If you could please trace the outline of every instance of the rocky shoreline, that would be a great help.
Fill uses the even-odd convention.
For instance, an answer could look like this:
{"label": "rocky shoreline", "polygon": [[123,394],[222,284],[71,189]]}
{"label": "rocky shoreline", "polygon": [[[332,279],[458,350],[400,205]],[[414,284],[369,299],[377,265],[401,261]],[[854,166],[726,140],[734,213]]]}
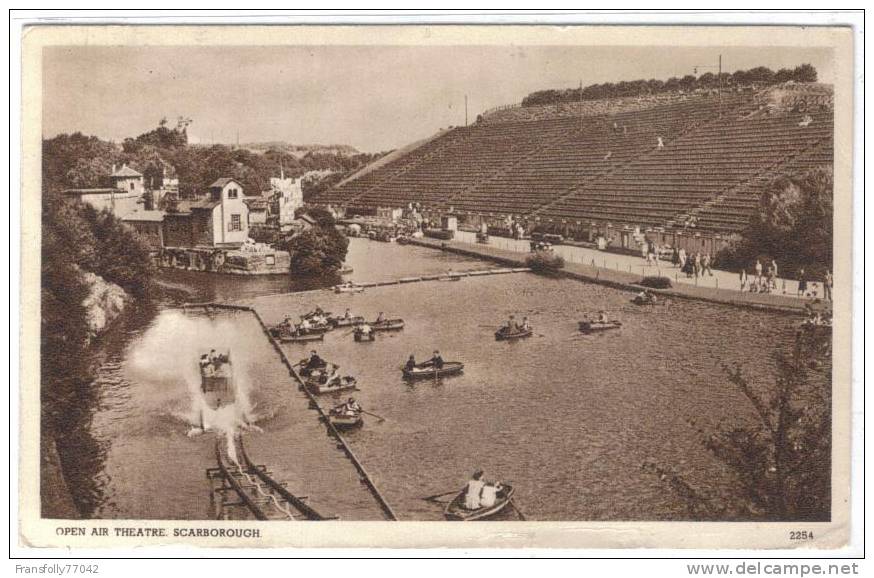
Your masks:
{"label": "rocky shoreline", "polygon": [[[40,446],[40,471],[41,514],[43,518],[66,519],[77,519],[82,517],[73,499],[63,468],[55,439],[49,435],[42,435]],[[91,272],[81,271],[82,278],[89,289],[89,293],[83,303],[86,309],[86,319],[89,339],[92,343],[98,337],[123,313],[132,300],[131,296],[119,286]]]}

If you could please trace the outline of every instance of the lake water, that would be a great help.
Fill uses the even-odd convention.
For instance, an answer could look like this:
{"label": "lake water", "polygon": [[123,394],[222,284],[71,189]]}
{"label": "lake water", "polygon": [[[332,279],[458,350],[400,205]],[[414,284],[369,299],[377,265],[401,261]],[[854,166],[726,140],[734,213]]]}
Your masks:
{"label": "lake water", "polygon": [[[366,409],[386,418],[384,423],[368,416],[364,427],[346,438],[401,519],[439,520],[441,509],[418,498],[462,486],[474,468],[484,468],[487,477],[515,484],[519,506],[531,520],[586,520],[677,519],[686,516],[683,506],[664,484],[640,467],[650,460],[684,473],[691,481],[718,493],[732,490],[732,479],[702,446],[691,420],[708,430],[725,421],[737,423],[752,419],[751,408],[726,378],[721,365],[739,363],[761,388],[773,383],[773,351],[791,342],[794,317],[681,300],[654,309],[630,305],[629,293],[570,280],[551,279],[523,273],[373,288],[361,294],[336,295],[328,291],[294,292],[313,287],[282,278],[243,279],[174,272],[161,277],[166,284],[190,287],[189,292],[132,317],[107,335],[95,356],[97,398],[83,424],[98,450],[73,477],[81,481],[93,517],[198,519],[209,517],[210,505],[205,469],[215,465],[216,433],[194,434],[199,417],[197,355],[212,348],[231,351],[244,394],[239,406],[247,408],[257,428],[244,434],[249,455],[323,513],[349,519],[381,519],[380,512],[345,456],[336,448],[250,313],[192,314],[173,308],[176,301],[236,300],[255,307],[269,324],[319,306],[373,318],[380,312],[406,319],[404,331],[380,334],[374,343],[355,343],[347,331],[335,330],[317,345],[320,354],[358,378],[362,390],[355,394]],[[355,269],[351,279],[366,281],[492,267],[487,263],[422,248],[352,239],[348,261]],[[463,375],[408,384],[401,379],[400,368],[410,354],[425,359],[437,348],[445,359],[465,362]],[[510,314],[530,317],[536,335],[519,343],[495,342],[492,332]],[[588,337],[577,333],[577,320],[601,310],[624,323],[622,329]],[[312,345],[286,344],[290,359],[303,357]]]}

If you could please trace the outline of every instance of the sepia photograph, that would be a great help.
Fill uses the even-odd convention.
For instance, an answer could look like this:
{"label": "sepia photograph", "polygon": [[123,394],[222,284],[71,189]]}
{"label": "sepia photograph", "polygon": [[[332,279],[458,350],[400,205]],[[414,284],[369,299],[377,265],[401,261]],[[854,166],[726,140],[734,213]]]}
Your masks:
{"label": "sepia photograph", "polygon": [[[31,26],[22,38],[22,256],[23,283],[20,504],[23,536],[34,545],[95,548],[155,544],[270,546],[501,544],[552,546],[642,547],[687,545],[835,548],[849,537],[853,38],[848,28],[646,28],[467,26]],[[731,527],[756,525],[766,533],[733,538]],[[594,533],[626,524],[635,531],[625,537]]]}

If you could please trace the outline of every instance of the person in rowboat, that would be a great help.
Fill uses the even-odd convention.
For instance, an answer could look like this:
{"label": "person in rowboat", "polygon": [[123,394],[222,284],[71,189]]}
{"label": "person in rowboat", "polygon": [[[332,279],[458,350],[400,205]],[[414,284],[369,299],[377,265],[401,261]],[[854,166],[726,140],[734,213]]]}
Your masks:
{"label": "person in rowboat", "polygon": [[351,317],[350,309],[348,308],[346,308],[343,319],[350,319]]}
{"label": "person in rowboat", "polygon": [[647,289],[646,289],[641,292],[637,294],[636,298],[639,302],[644,303],[650,303],[655,304],[657,300],[654,294]]}
{"label": "person in rowboat", "polygon": [[350,397],[346,402],[335,407],[334,410],[337,414],[356,415],[360,413],[363,409],[354,397]]}
{"label": "person in rowboat", "polygon": [[531,326],[527,316],[522,319],[521,329],[523,331],[527,331],[531,330]]}
{"label": "person in rowboat", "polygon": [[415,359],[414,354],[411,354],[408,360],[405,365],[405,370],[408,372],[412,372],[416,367],[416,363]]}
{"label": "person in rowboat", "polygon": [[484,472],[482,470],[478,470],[474,473],[472,478],[467,484],[465,495],[464,507],[469,510],[476,510],[482,507],[482,495],[485,484],[483,477]]}
{"label": "person in rowboat", "polygon": [[504,490],[503,486],[500,482],[492,483],[486,482],[481,490],[480,507],[485,508],[494,506],[498,499],[499,494]]}
{"label": "person in rowboat", "polygon": [[330,387],[335,385],[339,385],[340,376],[338,372],[339,368],[338,364],[331,364],[331,369],[329,372],[327,368],[318,372],[319,375],[318,380],[320,384]]}
{"label": "person in rowboat", "polygon": [[313,370],[318,369],[326,365],[326,362],[321,358],[320,358],[315,350],[312,350],[310,357],[305,365],[305,369]]}
{"label": "person in rowboat", "polygon": [[384,312],[379,312],[379,313],[376,319],[375,324],[380,324],[385,322]]}
{"label": "person in rowboat", "polygon": [[421,365],[424,367],[433,367],[438,370],[443,368],[444,364],[444,361],[439,352],[440,351],[435,350],[431,359]]}
{"label": "person in rowboat", "polygon": [[597,321],[600,323],[608,323],[608,321],[607,316],[605,311],[601,310],[598,315]]}
{"label": "person in rowboat", "polygon": [[510,315],[508,320],[505,326],[507,332],[512,333],[519,331],[519,327],[515,319],[514,315]]}

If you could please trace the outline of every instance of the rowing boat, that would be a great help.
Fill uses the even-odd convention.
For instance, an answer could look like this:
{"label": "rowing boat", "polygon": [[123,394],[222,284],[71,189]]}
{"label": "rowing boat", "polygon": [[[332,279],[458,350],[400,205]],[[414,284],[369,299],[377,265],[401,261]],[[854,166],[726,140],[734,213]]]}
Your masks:
{"label": "rowing boat", "polygon": [[317,332],[315,333],[309,333],[300,335],[296,335],[290,334],[280,335],[278,339],[283,343],[298,342],[304,342],[315,341],[324,339],[324,332]]}
{"label": "rowing boat", "polygon": [[339,317],[329,318],[328,322],[335,327],[347,327],[360,324],[365,322],[364,317],[360,316],[355,316],[351,317]]}
{"label": "rowing boat", "polygon": [[404,325],[403,319],[398,318],[396,319],[388,319],[383,321],[379,323],[374,322],[369,324],[373,331],[381,331],[398,330],[403,329]]}
{"label": "rowing boat", "polygon": [[364,291],[365,289],[364,287],[357,285],[338,285],[333,287],[334,293],[359,293]]}
{"label": "rowing boat", "polygon": [[316,325],[312,325],[305,330],[309,333],[325,333],[331,331],[335,327],[328,322]]}
{"label": "rowing boat", "polygon": [[201,388],[205,401],[210,408],[215,409],[234,402],[236,395],[233,367],[230,358],[230,353],[224,355],[219,355],[210,361],[208,354],[201,355],[200,364]]}
{"label": "rowing boat", "polygon": [[533,329],[525,329],[514,331],[510,331],[505,327],[503,327],[495,332],[495,339],[499,341],[504,340],[512,340],[530,337],[533,333]]}
{"label": "rowing boat", "polygon": [[411,370],[404,368],[403,373],[404,377],[408,379],[434,378],[461,373],[464,368],[464,364],[456,361],[449,361],[444,363],[440,369],[436,369],[433,365],[417,365]]}
{"label": "rowing boat", "polygon": [[357,328],[354,332],[354,340],[357,342],[370,342],[375,341],[376,337],[375,333],[372,331],[366,333]]}
{"label": "rowing boat", "polygon": [[464,507],[464,503],[467,489],[463,489],[444,509],[444,515],[447,520],[454,521],[469,521],[484,520],[495,516],[511,503],[511,500],[515,490],[512,486],[504,484],[498,494],[495,503],[491,506],[470,510]]}
{"label": "rowing boat", "polygon": [[353,377],[347,376],[328,384],[322,384],[308,379],[305,384],[308,391],[316,395],[332,393],[350,390],[357,390],[357,380]]}
{"label": "rowing boat", "polygon": [[437,279],[437,281],[445,282],[449,282],[460,281],[462,277],[459,275],[445,275],[447,276],[442,276]]}
{"label": "rowing boat", "polygon": [[311,319],[318,316],[321,317],[330,318],[332,312],[324,312],[319,308],[309,312],[301,316],[302,319]]}
{"label": "rowing boat", "polygon": [[603,322],[593,321],[579,321],[579,330],[584,333],[590,333],[622,328],[622,322],[614,320],[612,321]]}
{"label": "rowing boat", "polygon": [[363,425],[363,418],[361,412],[350,413],[348,412],[336,412],[332,410],[328,416],[331,424],[338,429],[353,429]]}

